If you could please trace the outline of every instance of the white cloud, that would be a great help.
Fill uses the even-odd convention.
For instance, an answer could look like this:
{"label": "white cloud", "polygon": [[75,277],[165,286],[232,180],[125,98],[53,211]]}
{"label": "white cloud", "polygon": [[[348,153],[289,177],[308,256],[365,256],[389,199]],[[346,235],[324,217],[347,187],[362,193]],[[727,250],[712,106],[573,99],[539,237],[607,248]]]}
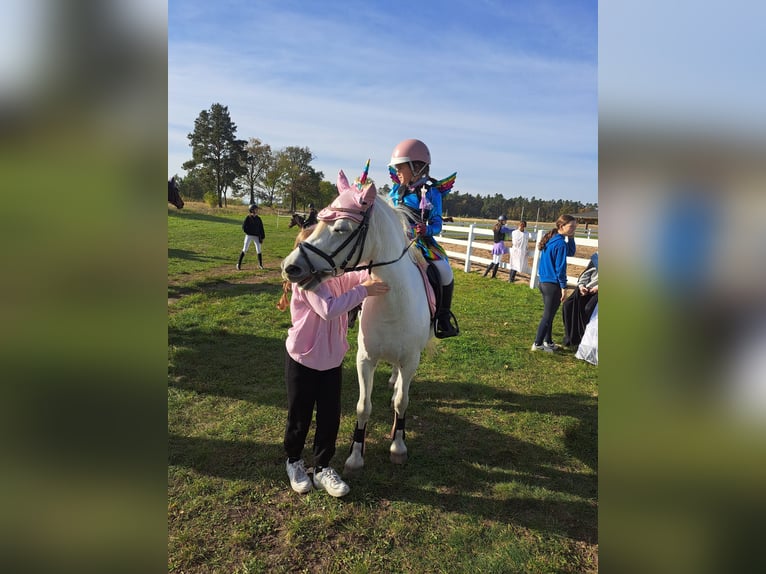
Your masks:
{"label": "white cloud", "polygon": [[[387,27],[374,28],[381,15],[372,12],[363,31],[350,29],[348,21],[289,13],[251,19],[244,13],[239,26],[248,28],[250,37],[239,39],[236,26],[232,35],[214,44],[170,37],[169,58],[169,175],[181,171],[180,164],[191,156],[186,136],[199,112],[217,102],[227,106],[241,138],[257,137],[275,149],[289,145],[308,146],[316,156],[314,164],[331,182],[339,168],[352,173],[372,157],[371,176],[380,183],[389,182],[386,165],[392,148],[402,139],[415,136],[430,145],[433,159],[432,174],[439,178],[458,170],[458,190],[474,193],[597,201],[597,120],[595,63],[555,54],[503,50],[487,36],[443,39],[437,34],[422,34],[412,39]],[[291,34],[284,34],[289,22]]]}

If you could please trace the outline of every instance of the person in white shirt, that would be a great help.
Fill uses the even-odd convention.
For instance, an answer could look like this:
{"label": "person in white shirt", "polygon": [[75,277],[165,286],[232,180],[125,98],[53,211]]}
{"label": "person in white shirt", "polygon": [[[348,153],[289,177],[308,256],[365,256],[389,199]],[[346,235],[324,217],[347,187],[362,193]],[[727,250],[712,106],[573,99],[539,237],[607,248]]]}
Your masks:
{"label": "person in white shirt", "polygon": [[520,272],[529,274],[531,271],[528,264],[528,237],[525,231],[527,224],[523,219],[519,224],[518,228],[511,233],[511,240],[512,244],[510,250],[510,271],[509,282],[514,282],[516,273]]}

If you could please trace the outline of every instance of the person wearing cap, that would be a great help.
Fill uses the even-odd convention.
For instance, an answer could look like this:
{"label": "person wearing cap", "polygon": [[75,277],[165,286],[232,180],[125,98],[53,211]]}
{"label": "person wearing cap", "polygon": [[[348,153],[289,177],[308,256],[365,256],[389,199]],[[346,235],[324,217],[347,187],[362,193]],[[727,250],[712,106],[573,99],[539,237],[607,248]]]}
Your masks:
{"label": "person wearing cap", "polygon": [[304,229],[312,226],[318,224],[317,215],[317,211],[313,203],[309,203],[308,206],[309,210],[310,210],[308,215],[302,226]]}
{"label": "person wearing cap", "polygon": [[490,270],[492,271],[492,278],[495,278],[503,255],[509,251],[505,245],[505,240],[506,234],[509,234],[513,231],[505,225],[507,219],[505,215],[500,215],[492,229],[494,242],[492,250],[493,260],[482,276],[486,277]]}
{"label": "person wearing cap", "polygon": [[428,263],[437,269],[441,284],[441,295],[436,315],[436,325],[435,334],[437,338],[453,337],[459,334],[459,329],[451,309],[454,287],[454,276],[445,251],[434,238],[442,231],[442,194],[448,192],[454,182],[454,174],[444,180],[436,181],[429,176],[431,157],[429,149],[422,141],[415,139],[408,139],[399,143],[393,150],[389,164],[389,169],[394,186],[389,195],[392,203],[405,209],[410,221],[410,235]]}
{"label": "person wearing cap", "polygon": [[245,238],[243,248],[239,256],[239,259],[236,265],[237,270],[240,270],[246,252],[251,244],[255,245],[257,253],[259,269],[264,269],[262,261],[262,249],[261,245],[265,237],[264,227],[261,218],[257,215],[258,207],[256,204],[250,204],[249,209],[249,213],[242,224],[242,228],[245,234]]}

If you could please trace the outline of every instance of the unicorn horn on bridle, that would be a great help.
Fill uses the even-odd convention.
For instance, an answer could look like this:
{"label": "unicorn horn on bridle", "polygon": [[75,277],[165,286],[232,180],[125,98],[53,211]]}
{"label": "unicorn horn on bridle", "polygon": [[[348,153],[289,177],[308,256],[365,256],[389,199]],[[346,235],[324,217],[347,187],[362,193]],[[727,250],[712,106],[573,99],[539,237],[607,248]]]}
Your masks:
{"label": "unicorn horn on bridle", "polygon": [[370,159],[368,159],[366,163],[361,176],[357,184],[357,188],[361,191],[363,187],[367,180],[370,164]]}

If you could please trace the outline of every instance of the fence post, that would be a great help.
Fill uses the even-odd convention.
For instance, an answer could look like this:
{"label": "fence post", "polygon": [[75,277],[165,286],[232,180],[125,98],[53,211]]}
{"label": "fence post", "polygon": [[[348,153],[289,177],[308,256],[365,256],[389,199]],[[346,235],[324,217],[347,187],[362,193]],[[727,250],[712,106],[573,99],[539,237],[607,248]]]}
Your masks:
{"label": "fence post", "polygon": [[474,237],[474,232],[475,224],[471,223],[469,227],[467,242],[465,263],[464,268],[464,273],[469,273],[471,266],[472,244]]}
{"label": "fence post", "polygon": [[543,229],[537,231],[535,245],[535,252],[534,252],[532,269],[530,279],[530,288],[534,289],[537,287],[538,279],[537,272],[539,260],[540,251],[539,247],[543,234]]}

